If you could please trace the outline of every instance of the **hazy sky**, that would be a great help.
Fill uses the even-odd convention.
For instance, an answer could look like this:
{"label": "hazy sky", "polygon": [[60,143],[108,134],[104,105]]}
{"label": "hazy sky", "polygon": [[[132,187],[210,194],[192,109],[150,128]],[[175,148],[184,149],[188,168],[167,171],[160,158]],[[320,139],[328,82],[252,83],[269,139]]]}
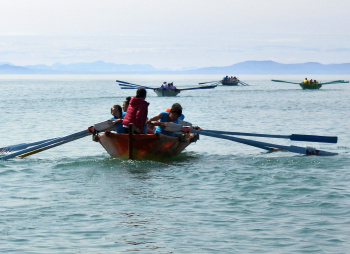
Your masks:
{"label": "hazy sky", "polygon": [[119,64],[150,64],[157,68],[167,68],[178,69],[184,67],[226,66],[249,60],[271,60],[283,63],[317,62],[324,63],[350,63],[350,0],[344,0],[132,0],[0,0],[0,62],[11,62],[16,65],[43,64],[89,62],[100,60]]}

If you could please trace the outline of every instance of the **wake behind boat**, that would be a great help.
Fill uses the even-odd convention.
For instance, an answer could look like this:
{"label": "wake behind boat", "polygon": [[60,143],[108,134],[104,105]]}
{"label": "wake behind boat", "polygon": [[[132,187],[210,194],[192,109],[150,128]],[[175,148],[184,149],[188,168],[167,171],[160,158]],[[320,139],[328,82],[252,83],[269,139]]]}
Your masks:
{"label": "wake behind boat", "polygon": [[218,86],[216,85],[218,84],[213,84],[205,86],[194,87],[182,88],[178,88],[173,85],[173,83],[169,83],[165,82],[159,87],[151,87],[140,85],[118,80],[116,80],[116,81],[122,89],[136,89],[140,88],[151,89],[160,97],[169,97],[176,96],[182,91],[188,90],[207,89],[212,89]]}

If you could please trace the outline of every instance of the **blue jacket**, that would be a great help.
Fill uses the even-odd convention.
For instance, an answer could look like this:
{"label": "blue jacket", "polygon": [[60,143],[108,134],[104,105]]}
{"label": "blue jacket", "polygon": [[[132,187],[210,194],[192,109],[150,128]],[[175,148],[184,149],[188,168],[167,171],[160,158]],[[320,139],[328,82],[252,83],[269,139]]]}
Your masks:
{"label": "blue jacket", "polygon": [[[164,130],[165,129],[159,126],[158,125],[155,131],[155,133],[159,133],[170,136],[179,136],[179,135],[172,132],[168,132]],[[169,115],[169,113],[167,112],[162,112],[162,118],[158,121],[161,122],[172,122],[178,124],[178,119],[174,121],[167,121],[167,119]]]}

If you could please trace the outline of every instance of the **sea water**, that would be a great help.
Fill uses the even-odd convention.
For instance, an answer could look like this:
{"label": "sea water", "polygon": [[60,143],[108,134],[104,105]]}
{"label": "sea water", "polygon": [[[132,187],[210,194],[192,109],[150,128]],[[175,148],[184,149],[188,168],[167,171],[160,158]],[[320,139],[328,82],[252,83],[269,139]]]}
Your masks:
{"label": "sea water", "polygon": [[[174,159],[160,161],[130,160],[111,158],[101,146],[88,137],[21,159],[12,159],[0,162],[0,253],[280,253],[347,253],[350,247],[350,157],[349,111],[350,84],[325,85],[319,90],[302,90],[297,84],[275,83],[270,79],[276,79],[300,82],[306,75],[241,75],[240,79],[250,86],[220,87],[214,89],[182,91],[177,97],[157,97],[153,90],[148,90],[149,116],[154,116],[177,102],[182,105],[185,120],[205,129],[285,135],[300,134],[339,136],[338,144],[295,142],[287,139],[247,138],[283,145],[310,146],[339,154],[327,157],[301,155],[282,151],[271,153],[246,145],[226,140],[203,136]],[[172,82],[179,88],[196,87],[201,82],[220,80],[222,75],[0,75],[0,82],[0,136],[0,147],[64,136],[81,131],[96,123],[109,119],[111,105],[122,104],[126,96],[135,96],[135,90],[121,90],[115,79],[158,88],[163,81]],[[307,75],[322,82],[341,79],[349,80],[350,76]]]}

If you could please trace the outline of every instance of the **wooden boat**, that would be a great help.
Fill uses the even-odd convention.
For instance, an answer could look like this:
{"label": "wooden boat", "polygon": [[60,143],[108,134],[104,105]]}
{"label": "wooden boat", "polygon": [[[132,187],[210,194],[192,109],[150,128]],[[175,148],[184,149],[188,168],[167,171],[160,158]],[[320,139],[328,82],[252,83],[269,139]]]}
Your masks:
{"label": "wooden boat", "polygon": [[239,80],[237,79],[224,79],[220,81],[221,84],[225,86],[238,86],[239,84]]}
{"label": "wooden boat", "polygon": [[318,83],[311,83],[313,84],[307,83],[302,82],[299,84],[302,89],[320,89],[322,86],[322,84]]}
{"label": "wooden boat", "polygon": [[189,145],[193,142],[197,141],[200,135],[196,135],[190,139],[188,135],[183,134],[179,137],[173,137],[161,134],[122,134],[111,132],[106,132],[98,136],[98,142],[102,145],[109,155],[113,157],[135,159],[139,159],[158,160],[164,158],[170,158],[179,154]]}
{"label": "wooden boat", "polygon": [[[218,85],[214,84],[203,86],[196,87],[182,88],[176,88],[174,85],[172,88],[168,88],[158,87],[159,88],[139,85],[123,81],[117,80],[116,81],[122,89],[137,89],[141,87],[147,89],[151,89],[160,97],[171,97],[176,96],[182,91],[188,90],[207,89],[212,89],[216,87]],[[168,83],[171,84],[172,87],[172,83]]]}
{"label": "wooden boat", "polygon": [[310,81],[306,79],[304,81],[297,83],[298,82],[294,82],[279,80],[272,80],[274,79],[270,80],[274,82],[288,83],[295,84],[299,84],[300,86],[303,90],[308,89],[319,89],[323,86],[322,85],[334,84],[339,83],[349,83],[349,81],[339,80],[338,80],[327,82],[322,83],[314,80],[315,81],[310,80]]}
{"label": "wooden boat", "polygon": [[162,97],[166,96],[167,97],[176,96],[178,96],[176,95],[180,93],[180,90],[176,89],[169,89],[155,88],[154,91],[157,95],[157,96]]}
{"label": "wooden boat", "polygon": [[236,86],[240,85],[244,86],[248,86],[250,85],[246,83],[239,80],[238,78],[234,77],[229,77],[227,76],[222,79],[223,80],[215,81],[203,82],[199,83],[200,85],[205,84],[220,84],[220,83],[224,86]]}

